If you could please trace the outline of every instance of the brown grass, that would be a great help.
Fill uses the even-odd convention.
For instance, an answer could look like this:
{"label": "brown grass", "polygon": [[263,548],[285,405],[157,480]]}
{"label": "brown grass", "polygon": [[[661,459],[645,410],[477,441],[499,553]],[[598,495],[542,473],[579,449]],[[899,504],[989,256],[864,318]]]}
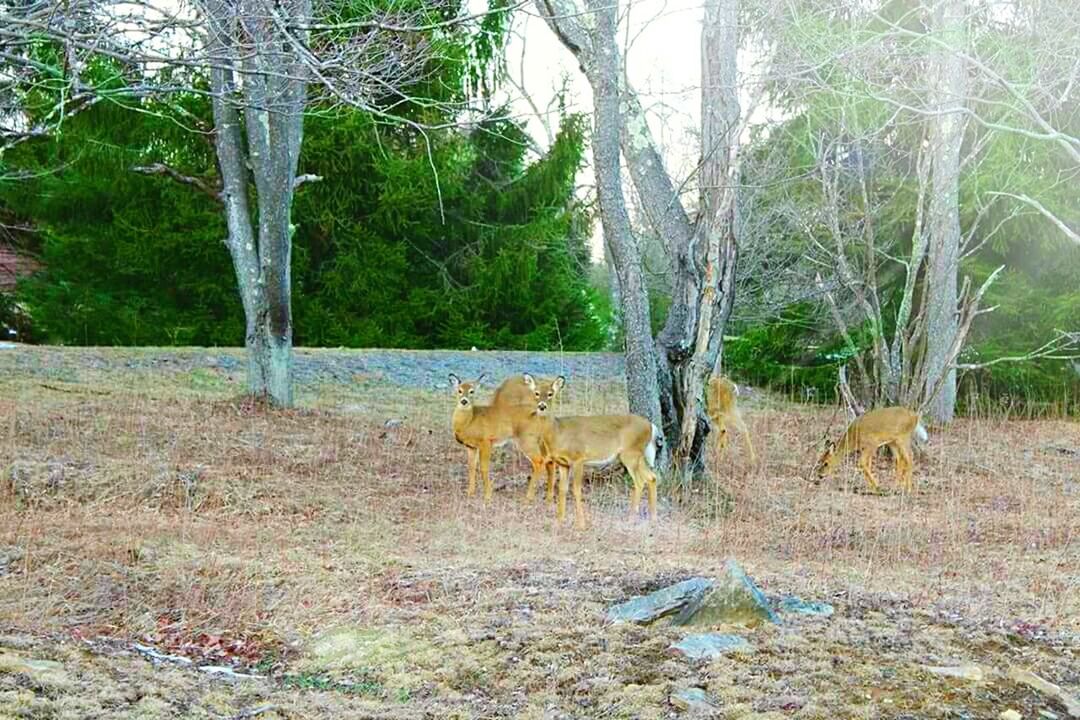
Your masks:
{"label": "brown grass", "polygon": [[[620,472],[597,473],[588,487],[589,530],[557,525],[549,507],[522,504],[528,464],[509,447],[497,451],[492,471],[498,490],[491,506],[464,497],[465,453],[449,436],[450,396],[374,384],[321,386],[301,393],[302,409],[278,413],[235,400],[239,378],[222,371],[123,371],[123,364],[43,380],[41,370],[0,365],[0,445],[5,489],[0,503],[0,630],[35,638],[36,651],[75,663],[66,643],[147,641],[190,657],[259,666],[276,674],[309,672],[354,677],[358,669],[318,665],[304,649],[328,628],[363,628],[408,651],[362,669],[374,689],[365,696],[325,690],[317,703],[302,691],[274,684],[265,693],[300,716],[333,701],[379,716],[544,717],[548,707],[578,716],[659,717],[669,713],[668,692],[691,683],[707,688],[726,703],[728,716],[868,717],[937,716],[943,707],[993,710],[1042,707],[1039,699],[1006,683],[989,693],[917,674],[917,664],[1021,662],[1074,689],[1080,678],[1068,659],[1080,628],[1080,457],[1080,433],[1075,422],[961,419],[916,457],[916,496],[898,493],[890,459],[880,457],[877,470],[886,494],[869,496],[852,464],[818,487],[805,479],[832,411],[798,407],[758,394],[744,409],[762,462],[748,468],[737,436],[716,470],[718,486],[678,494],[661,484],[661,520],[653,527],[627,518],[627,490]],[[606,604],[689,575],[717,573],[727,557],[736,557],[770,594],[794,593],[838,606],[831,621],[798,621],[748,634],[761,651],[697,668],[665,654],[674,629],[604,628],[597,619]],[[563,413],[625,410],[620,386],[589,378],[570,378]],[[222,702],[235,710],[248,702],[231,690]],[[197,677],[203,702],[220,691]]]}

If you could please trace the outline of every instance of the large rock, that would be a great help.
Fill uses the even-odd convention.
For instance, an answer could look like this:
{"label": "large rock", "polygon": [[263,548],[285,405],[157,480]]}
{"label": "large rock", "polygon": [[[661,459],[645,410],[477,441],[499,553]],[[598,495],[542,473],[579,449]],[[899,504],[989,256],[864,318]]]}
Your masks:
{"label": "large rock", "polygon": [[670,701],[673,706],[695,717],[711,717],[719,714],[721,707],[717,701],[700,688],[689,688],[675,691],[671,696]]}
{"label": "large rock", "polygon": [[690,600],[673,620],[673,624],[698,627],[726,624],[736,624],[752,626],[765,622],[778,623],[778,619],[763,592],[759,589],[734,560],[730,560],[726,563],[724,575],[703,592]]}
{"label": "large rock", "polygon": [[638,596],[610,608],[607,613],[607,619],[612,622],[632,622],[640,624],[647,624],[678,611],[701,597],[713,586],[713,582],[703,577],[696,577],[667,587],[644,596]]}
{"label": "large rock", "polygon": [[833,606],[827,603],[805,601],[795,596],[786,596],[779,601],[778,608],[780,612],[816,616],[827,617],[832,615],[834,611]]}
{"label": "large rock", "polygon": [[729,653],[738,652],[748,653],[754,650],[753,646],[745,639],[736,635],[713,633],[706,633],[687,636],[681,641],[670,646],[671,650],[688,658],[700,660],[705,659],[712,659]]}

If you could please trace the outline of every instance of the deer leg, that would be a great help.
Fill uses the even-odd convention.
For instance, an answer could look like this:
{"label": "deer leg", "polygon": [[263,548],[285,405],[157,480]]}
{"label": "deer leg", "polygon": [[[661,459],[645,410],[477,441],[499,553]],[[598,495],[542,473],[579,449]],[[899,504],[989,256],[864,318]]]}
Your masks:
{"label": "deer leg", "polygon": [[544,465],[543,459],[530,457],[530,461],[532,469],[528,482],[525,498],[526,502],[530,502],[534,500],[536,492],[536,485],[541,469]]}
{"label": "deer leg", "polygon": [[484,502],[491,501],[493,490],[489,470],[491,446],[487,441],[479,445],[480,468],[484,486]]}
{"label": "deer leg", "polygon": [[556,513],[557,521],[561,522],[565,519],[566,499],[569,486],[569,468],[560,464],[558,468],[559,480],[559,490],[557,498]]}
{"label": "deer leg", "polygon": [[576,517],[575,522],[577,529],[584,529],[586,525],[582,496],[582,489],[584,473],[584,463],[580,461],[574,464],[573,475],[573,489],[575,501],[575,511]]}
{"label": "deer leg", "polygon": [[477,462],[478,452],[476,448],[471,447],[467,447],[468,469],[468,475],[467,496],[471,497],[475,494],[476,478]]}
{"label": "deer leg", "polygon": [[872,472],[872,465],[875,448],[869,447],[863,447],[860,453],[858,464],[870,487],[873,492],[879,492],[879,486]]}
{"label": "deer leg", "polygon": [[751,462],[756,464],[756,456],[750,435],[748,427],[745,422],[740,413],[737,410],[733,416],[734,424],[744,438],[749,452]]}
{"label": "deer leg", "polygon": [[632,480],[629,513],[631,520],[635,519],[639,511],[640,506],[641,494],[645,484],[639,466],[643,459],[640,455],[635,456],[631,455],[623,454],[620,458],[624,466],[631,476]]}
{"label": "deer leg", "polygon": [[657,516],[656,512],[657,496],[657,481],[655,473],[642,456],[637,460],[637,469],[638,475],[642,478],[648,489],[648,499],[649,519],[654,522]]}
{"label": "deer leg", "polygon": [[547,484],[547,489],[545,499],[547,503],[555,503],[555,463],[551,461],[546,462]]}
{"label": "deer leg", "polygon": [[913,456],[911,447],[909,442],[897,443],[896,447],[898,454],[897,458],[898,472],[909,493],[914,493],[913,468]]}

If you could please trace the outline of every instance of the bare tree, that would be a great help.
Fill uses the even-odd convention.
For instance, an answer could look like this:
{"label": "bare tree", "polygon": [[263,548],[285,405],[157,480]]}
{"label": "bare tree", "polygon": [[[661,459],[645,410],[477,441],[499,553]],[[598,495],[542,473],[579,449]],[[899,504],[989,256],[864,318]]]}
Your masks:
{"label": "bare tree", "polygon": [[[819,271],[817,288],[848,348],[855,373],[842,378],[853,405],[901,404],[924,409],[934,422],[948,422],[954,413],[956,369],[971,369],[959,359],[975,317],[993,310],[979,303],[1002,269],[988,275],[976,291],[962,273],[961,261],[1010,230],[1009,220],[1032,207],[1067,238],[1076,235],[1064,216],[1072,202],[1050,203],[1080,171],[1077,137],[1069,131],[1075,112],[1075,78],[1080,76],[1080,56],[1074,41],[1076,22],[1063,3],[1008,3],[994,8],[955,0],[940,0],[901,7],[891,4],[839,7],[829,0],[796,4],[780,3],[774,9],[776,94],[812,120],[813,177],[819,184],[820,202],[809,208],[804,198],[790,202],[788,225],[803,233]],[[1038,188],[1021,192],[1015,184],[1026,159],[1017,154],[1014,169],[1001,170],[1007,159],[998,148],[1027,143],[1055,159],[1043,166]],[[1075,341],[1072,332],[1060,331],[1043,346],[1014,358],[1058,357]],[[1039,81],[1025,84],[1009,78],[1016,56],[1005,50],[1012,43],[1024,43],[1032,63],[1019,74]],[[913,189],[914,201],[900,200],[910,216],[900,219],[894,201]],[[991,170],[982,169],[992,151],[998,153]],[[911,227],[908,243],[896,230]],[[868,339],[865,352],[856,333]]]}
{"label": "bare tree", "polygon": [[[959,203],[960,161],[965,122],[962,110],[966,98],[967,68],[961,55],[967,34],[964,27],[968,19],[961,0],[942,0],[932,13],[931,31],[943,40],[943,45],[933,50],[928,69],[928,86],[931,92],[929,145],[932,185],[929,207],[929,246],[927,282],[929,286],[926,350],[928,412],[931,423],[944,424],[952,422],[956,400],[956,368],[951,366],[948,355],[958,331],[957,280],[959,272],[961,235]],[[940,383],[938,392],[929,398],[935,383]]]}
{"label": "bare tree", "polygon": [[[629,225],[616,227],[606,221],[605,236],[618,277],[620,300],[627,329],[627,369],[631,408],[664,428],[677,472],[688,477],[703,468],[702,448],[710,426],[701,405],[704,381],[720,364],[724,327],[732,307],[737,244],[738,140],[742,124],[736,84],[736,54],[738,47],[737,1],[710,0],[706,4],[702,44],[703,60],[701,181],[698,220],[692,224],[650,131],[642,104],[621,71],[614,20],[620,4],[590,0],[584,15],[571,0],[535,0],[538,11],[566,47],[574,53],[596,96],[597,115],[593,141],[610,153],[612,125],[619,128],[622,155],[630,171],[638,203],[653,231],[665,241],[671,262],[672,304],[664,327],[654,344],[649,328],[642,276],[640,252],[614,252],[613,241],[626,248],[635,242],[627,236]],[[603,174],[614,174],[617,158],[604,154],[605,168],[597,167],[598,180],[610,186],[600,194],[602,218],[605,204],[618,206],[624,216],[627,200],[615,183],[602,180]]]}
{"label": "bare tree", "polygon": [[[0,56],[12,83],[49,88],[56,98],[56,107],[32,117],[15,109],[6,113],[5,145],[52,132],[65,116],[84,110],[102,97],[167,98],[172,93],[207,93],[213,106],[213,136],[219,171],[218,178],[191,177],[164,162],[132,169],[189,185],[220,202],[227,223],[229,248],[245,313],[249,392],[282,406],[292,405],[291,206],[296,188],[319,177],[297,175],[305,108],[315,99],[325,108],[338,104],[360,107],[383,116],[399,104],[424,101],[407,95],[407,88],[427,73],[433,53],[428,38],[432,33],[475,18],[458,14],[449,19],[428,20],[440,7],[401,9],[389,2],[388,10],[357,18],[351,8],[333,0],[183,0],[173,3],[152,0],[34,0],[0,6]],[[97,78],[86,68],[102,60],[124,71],[128,80],[119,91],[112,77]],[[42,62],[32,51],[45,38],[63,51],[58,66]]]}

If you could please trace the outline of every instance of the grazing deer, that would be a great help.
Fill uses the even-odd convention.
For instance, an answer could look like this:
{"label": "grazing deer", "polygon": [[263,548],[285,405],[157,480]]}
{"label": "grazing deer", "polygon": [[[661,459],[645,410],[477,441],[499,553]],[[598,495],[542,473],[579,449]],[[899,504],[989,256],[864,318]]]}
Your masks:
{"label": "grazing deer", "polygon": [[[491,449],[514,439],[515,427],[525,421],[535,410],[534,390],[519,375],[504,381],[496,391],[491,405],[484,406],[475,404],[475,393],[486,375],[482,374],[472,382],[463,382],[453,372],[448,376],[456,392],[456,403],[452,418],[452,426],[456,440],[467,447],[469,474],[467,493],[470,497],[475,494],[477,465],[484,483],[484,501],[490,500],[493,492],[489,469]],[[554,464],[545,463],[538,450],[522,449],[532,462],[533,468],[529,483],[529,499],[533,496],[536,482],[541,468],[548,464],[549,501],[554,497]],[[556,384],[561,388],[564,378],[541,384],[546,393]],[[529,376],[533,387],[536,381]]]}
{"label": "grazing deer", "polygon": [[873,491],[877,492],[879,487],[872,471],[872,464],[875,451],[883,445],[889,445],[895,458],[898,480],[909,493],[914,489],[912,473],[913,460],[911,443],[913,436],[921,443],[927,442],[928,436],[918,414],[905,407],[886,407],[867,412],[855,420],[849,425],[838,443],[828,442],[825,450],[814,469],[818,477],[824,479],[849,454],[857,450],[860,454],[858,464]]}
{"label": "grazing deer", "polygon": [[736,403],[739,392],[737,386],[728,378],[721,376],[714,376],[709,381],[706,392],[706,411],[717,434],[715,453],[718,461],[727,444],[727,428],[729,424],[735,427],[745,439],[752,463],[756,462],[756,457],[747,426]]}
{"label": "grazing deer", "polygon": [[659,429],[643,417],[632,415],[550,417],[547,413],[558,389],[546,393],[537,388],[534,392],[536,411],[519,429],[519,434],[527,438],[526,442],[536,442],[544,458],[555,463],[559,471],[559,491],[556,513],[558,521],[564,520],[567,492],[572,477],[575,502],[576,524],[580,529],[586,525],[582,497],[582,486],[585,466],[600,467],[608,465],[619,459],[634,480],[631,495],[631,517],[636,516],[640,502],[642,490],[647,486],[650,518],[656,518],[656,476],[654,470],[656,455],[663,442]]}

